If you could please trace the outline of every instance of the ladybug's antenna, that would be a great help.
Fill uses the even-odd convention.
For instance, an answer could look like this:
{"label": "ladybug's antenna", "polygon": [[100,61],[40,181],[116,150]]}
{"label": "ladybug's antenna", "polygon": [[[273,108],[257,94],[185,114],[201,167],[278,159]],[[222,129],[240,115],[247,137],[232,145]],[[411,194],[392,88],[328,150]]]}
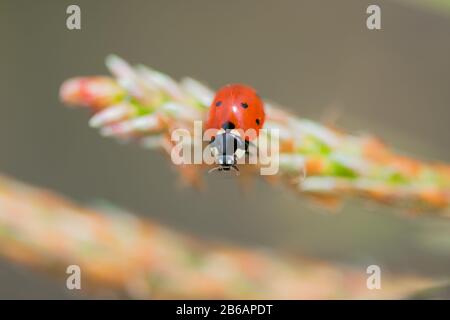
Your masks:
{"label": "ladybug's antenna", "polygon": [[230,168],[234,170],[236,174],[236,176],[240,175],[240,171],[238,167],[236,166],[238,165],[234,165],[230,167]]}
{"label": "ladybug's antenna", "polygon": [[216,166],[218,167],[215,167],[209,170],[208,173],[211,173],[215,171],[222,171],[223,168],[220,166]]}
{"label": "ladybug's antenna", "polygon": [[236,176],[240,175],[240,171],[238,167],[235,165],[231,165],[233,166],[217,166],[209,170],[208,173],[211,173],[217,171],[221,172],[224,171],[230,171],[231,168],[236,174]]}

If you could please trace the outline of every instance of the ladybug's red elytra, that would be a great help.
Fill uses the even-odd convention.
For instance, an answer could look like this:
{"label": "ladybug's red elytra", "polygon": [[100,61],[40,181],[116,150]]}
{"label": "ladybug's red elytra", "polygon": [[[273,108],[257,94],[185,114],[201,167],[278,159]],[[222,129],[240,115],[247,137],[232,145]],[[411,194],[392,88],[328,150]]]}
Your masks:
{"label": "ladybug's red elytra", "polygon": [[[218,130],[216,134],[211,141],[210,145],[212,150],[215,155],[216,163],[220,166],[216,168],[220,171],[234,169],[238,171],[236,164],[238,150],[244,150],[244,153],[248,151],[248,143],[259,135],[259,131],[263,126],[265,119],[264,105],[262,100],[254,89],[248,86],[241,84],[229,84],[218,90],[210,108],[206,125],[206,129],[214,129]],[[250,129],[253,134],[243,136],[242,133],[247,133]]]}
{"label": "ladybug's red elytra", "polygon": [[259,129],[263,126],[265,119],[264,105],[262,100],[254,89],[248,86],[241,84],[229,84],[218,90],[214,99],[210,107],[207,123],[207,128],[216,129],[232,130],[233,129],[241,129],[245,131],[249,129],[254,129],[258,133]]}

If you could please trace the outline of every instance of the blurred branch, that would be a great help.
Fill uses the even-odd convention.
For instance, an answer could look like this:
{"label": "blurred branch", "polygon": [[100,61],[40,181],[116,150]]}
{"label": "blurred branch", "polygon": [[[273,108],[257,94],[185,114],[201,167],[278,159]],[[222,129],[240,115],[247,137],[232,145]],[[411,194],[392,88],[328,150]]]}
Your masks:
{"label": "blurred branch", "polygon": [[[428,163],[402,156],[392,151],[377,138],[369,135],[356,136],[328,126],[290,114],[283,108],[270,101],[266,101],[266,128],[276,128],[280,130],[280,170],[277,178],[293,189],[324,203],[333,205],[346,196],[361,196],[390,205],[402,206],[412,212],[431,211],[442,215],[448,214],[450,202],[450,168],[449,164]],[[173,144],[170,138],[171,131],[176,128],[184,128],[192,130],[194,120],[203,120],[213,97],[213,91],[204,85],[190,78],[177,82],[166,75],[143,66],[132,67],[116,56],[110,56],[107,60],[107,65],[115,77],[93,77],[75,78],[68,80],[62,85],[60,93],[62,100],[68,104],[85,106],[93,111],[94,115],[91,119],[90,126],[99,128],[102,135],[115,137],[122,140],[139,142],[146,148],[162,148],[169,153]],[[199,165],[177,166],[185,178],[192,183],[199,183]],[[254,166],[247,166],[247,174],[255,173]],[[306,168],[307,178],[302,180],[303,168]]]}
{"label": "blurred branch", "polygon": [[367,275],[364,270],[357,271],[349,268],[341,268],[317,261],[282,257],[266,250],[251,250],[218,244],[209,245],[167,229],[153,222],[144,221],[131,214],[110,207],[99,210],[81,207],[53,193],[32,187],[4,177],[0,177],[0,254],[13,261],[63,276],[68,265],[76,264],[81,267],[83,292],[101,289],[135,298],[263,298],[267,299],[320,298],[399,298],[428,287],[432,281],[411,276],[395,276],[382,272],[382,290],[367,290],[366,285]]}

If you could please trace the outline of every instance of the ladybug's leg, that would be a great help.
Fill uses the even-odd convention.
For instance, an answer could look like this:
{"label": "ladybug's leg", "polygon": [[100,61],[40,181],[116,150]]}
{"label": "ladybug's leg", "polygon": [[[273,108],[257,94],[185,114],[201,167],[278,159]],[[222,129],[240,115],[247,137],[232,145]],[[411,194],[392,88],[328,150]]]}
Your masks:
{"label": "ladybug's leg", "polygon": [[248,155],[249,153],[249,148],[250,142],[247,140],[245,140],[245,154]]}
{"label": "ladybug's leg", "polygon": [[250,153],[250,148],[254,149],[255,150],[257,148],[255,144],[254,143],[247,140],[245,140],[245,151],[246,155],[249,155]]}

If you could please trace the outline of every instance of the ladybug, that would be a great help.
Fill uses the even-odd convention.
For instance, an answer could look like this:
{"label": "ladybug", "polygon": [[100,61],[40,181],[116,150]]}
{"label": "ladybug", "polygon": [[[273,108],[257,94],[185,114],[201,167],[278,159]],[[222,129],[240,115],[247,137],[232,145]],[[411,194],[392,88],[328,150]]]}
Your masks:
{"label": "ladybug", "polygon": [[[237,171],[239,171],[236,165],[237,160],[239,156],[248,153],[248,148],[251,141],[259,135],[259,131],[263,126],[265,119],[264,103],[257,93],[255,89],[243,84],[229,84],[218,90],[209,110],[208,118],[206,124],[206,129],[213,129],[217,130],[210,143],[211,150],[215,156],[215,161],[219,166],[211,170],[227,171],[232,168]],[[252,134],[245,134],[250,128]]]}

